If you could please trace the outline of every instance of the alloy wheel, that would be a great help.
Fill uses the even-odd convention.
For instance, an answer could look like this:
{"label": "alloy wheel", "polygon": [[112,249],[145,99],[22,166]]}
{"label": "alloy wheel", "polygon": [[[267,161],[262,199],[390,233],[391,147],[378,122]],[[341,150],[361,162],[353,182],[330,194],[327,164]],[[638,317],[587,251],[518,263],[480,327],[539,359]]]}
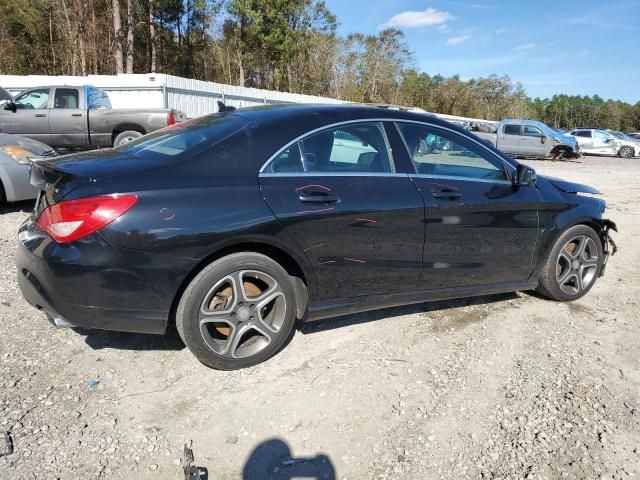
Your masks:
{"label": "alloy wheel", "polygon": [[231,273],[218,281],[208,292],[203,299],[200,307],[198,320],[201,334],[207,346],[215,353],[223,357],[234,359],[245,358],[255,355],[263,350],[275,340],[283,326],[286,316],[286,305],[284,292],[276,280],[268,274],[255,270],[245,270]]}
{"label": "alloy wheel", "polygon": [[589,288],[595,279],[599,263],[599,255],[597,246],[594,240],[590,237],[586,235],[577,235],[569,240],[560,251],[556,265],[556,279],[558,286],[565,294],[572,295],[576,295]]}

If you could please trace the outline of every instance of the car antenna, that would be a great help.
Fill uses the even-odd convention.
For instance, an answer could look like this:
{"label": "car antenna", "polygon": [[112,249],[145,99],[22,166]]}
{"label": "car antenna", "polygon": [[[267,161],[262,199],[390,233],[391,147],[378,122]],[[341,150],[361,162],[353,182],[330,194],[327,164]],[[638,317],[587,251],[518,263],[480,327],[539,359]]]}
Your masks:
{"label": "car antenna", "polygon": [[226,106],[223,101],[218,100],[217,103],[218,108],[218,112],[229,112],[234,111],[237,109],[235,107],[231,106]]}

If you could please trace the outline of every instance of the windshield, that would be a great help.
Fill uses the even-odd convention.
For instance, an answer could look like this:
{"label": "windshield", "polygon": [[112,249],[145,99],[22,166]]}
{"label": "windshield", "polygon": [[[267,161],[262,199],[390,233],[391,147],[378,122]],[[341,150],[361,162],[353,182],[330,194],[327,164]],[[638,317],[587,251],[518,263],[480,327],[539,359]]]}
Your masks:
{"label": "windshield", "polygon": [[630,138],[626,135],[620,132],[610,131],[609,133],[615,137],[616,138],[622,140],[630,140]]}
{"label": "windshield", "polygon": [[151,133],[115,149],[128,155],[144,158],[151,158],[160,155],[167,157],[175,157],[184,153],[189,155],[194,154],[218,143],[245,126],[248,121],[240,116],[224,114],[212,114],[176,124]]}

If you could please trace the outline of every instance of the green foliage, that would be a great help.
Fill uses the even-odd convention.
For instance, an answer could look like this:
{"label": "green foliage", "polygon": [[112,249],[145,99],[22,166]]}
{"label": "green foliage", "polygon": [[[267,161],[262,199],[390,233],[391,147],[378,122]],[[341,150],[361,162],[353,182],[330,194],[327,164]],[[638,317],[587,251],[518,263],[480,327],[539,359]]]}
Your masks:
{"label": "green foliage", "polygon": [[[521,84],[516,84],[508,77],[491,76],[463,81],[459,76],[445,77],[417,71],[415,60],[402,32],[396,29],[385,29],[372,36],[356,32],[343,37],[336,34],[337,19],[322,0],[115,0],[121,14],[121,39],[131,27],[134,36],[133,61],[135,73],[149,72],[154,58],[157,72],[231,84],[332,97],[350,101],[399,104],[421,108],[428,111],[493,120],[511,117],[539,119],[555,127],[594,126],[625,130],[640,130],[640,102],[634,105],[598,97],[555,95],[550,99],[528,98]],[[117,38],[113,25],[114,0],[0,0],[0,72],[7,74],[115,74],[115,46]],[[132,7],[133,23],[126,21],[129,3]]]}

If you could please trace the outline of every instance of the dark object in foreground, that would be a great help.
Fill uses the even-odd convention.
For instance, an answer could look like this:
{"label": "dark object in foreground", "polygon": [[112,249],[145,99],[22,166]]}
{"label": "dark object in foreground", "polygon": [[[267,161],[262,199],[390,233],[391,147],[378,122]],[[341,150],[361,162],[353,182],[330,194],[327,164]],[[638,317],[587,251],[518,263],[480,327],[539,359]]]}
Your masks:
{"label": "dark object in foreground", "polygon": [[208,471],[206,468],[193,465],[194,460],[194,456],[193,451],[191,447],[191,441],[190,445],[184,444],[183,457],[182,461],[183,469],[185,480],[208,480]]}
{"label": "dark object in foreground", "polygon": [[8,432],[4,432],[0,437],[0,456],[10,456],[13,452],[13,445],[12,440]]}
{"label": "dark object in foreground", "polygon": [[534,289],[557,301],[575,300],[590,291],[609,255],[609,230],[616,226],[603,217],[606,205],[593,187],[541,176],[455,125],[423,114],[377,107],[288,105],[241,110],[211,115],[160,130],[116,149],[72,155],[32,164],[31,182],[41,190],[33,215],[20,227],[17,266],[19,284],[28,302],[44,311],[56,326],[74,326],[162,334],[173,321],[185,343],[201,362],[216,369],[236,369],[256,364],[278,353],[292,333],[296,319],[311,320],[425,301]]}

